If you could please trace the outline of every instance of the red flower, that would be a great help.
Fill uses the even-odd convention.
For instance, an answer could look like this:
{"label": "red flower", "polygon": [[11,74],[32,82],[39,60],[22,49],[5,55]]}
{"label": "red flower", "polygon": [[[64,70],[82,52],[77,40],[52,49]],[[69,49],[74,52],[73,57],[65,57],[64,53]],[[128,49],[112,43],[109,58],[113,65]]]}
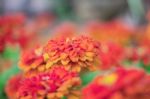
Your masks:
{"label": "red flower", "polygon": [[9,43],[14,44],[19,44],[21,48],[26,48],[29,43],[29,42],[31,39],[31,37],[33,42],[33,38],[34,32],[32,32],[27,29],[26,30],[27,25],[25,25],[25,16],[21,14],[16,14],[18,15],[1,16],[0,19],[0,37],[1,35],[0,39],[2,36],[5,42],[5,44]]}
{"label": "red flower", "polygon": [[91,96],[94,99],[149,99],[150,89],[150,76],[144,73],[144,71],[142,71],[134,69],[129,70],[121,69],[117,69],[114,73],[107,75],[102,76],[98,76],[94,81],[84,88],[83,89],[82,93],[83,99],[90,99]]}
{"label": "red flower", "polygon": [[52,68],[50,72],[46,73],[43,73],[36,76],[30,78],[26,78],[22,83],[18,90],[19,98],[28,99],[42,99],[46,98],[51,99],[61,99],[63,96],[72,95],[71,93],[76,90],[72,88],[77,87],[80,83],[80,79],[79,79],[77,74],[73,72],[70,72],[66,70],[61,66],[57,66],[59,67]]}
{"label": "red flower", "polygon": [[4,51],[5,46],[5,42],[4,38],[0,35],[0,53]]}
{"label": "red flower", "polygon": [[139,55],[141,57],[139,59],[143,62],[145,66],[149,66],[150,64],[150,57],[149,52],[150,54],[150,48],[144,48],[142,53]]}
{"label": "red flower", "polygon": [[109,69],[109,68],[121,66],[121,64],[125,59],[125,52],[124,48],[116,44],[112,43],[107,43],[109,44],[105,44],[101,46],[102,50],[99,56],[100,56],[100,58],[101,64],[100,69]]}
{"label": "red flower", "polygon": [[21,80],[23,79],[22,75],[15,75],[17,76],[12,76],[14,77],[10,78],[6,85],[5,90],[6,93],[8,98],[11,99],[17,99],[17,90],[19,89]]}
{"label": "red flower", "polygon": [[150,64],[150,57],[149,52],[150,54],[150,48],[149,47],[139,46],[135,48],[132,48],[131,50],[131,48],[127,50],[127,60],[128,58],[131,62],[135,62],[140,61],[145,65],[143,66],[149,66]]}

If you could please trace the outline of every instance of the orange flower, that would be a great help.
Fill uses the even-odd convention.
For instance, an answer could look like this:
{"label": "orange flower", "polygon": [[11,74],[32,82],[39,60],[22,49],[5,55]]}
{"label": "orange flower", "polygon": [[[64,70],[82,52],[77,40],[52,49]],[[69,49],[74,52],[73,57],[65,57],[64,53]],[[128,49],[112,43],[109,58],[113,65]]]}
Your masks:
{"label": "orange flower", "polygon": [[43,65],[45,65],[43,55],[43,49],[40,47],[37,48],[30,51],[27,51],[23,53],[19,62],[19,67],[25,72],[33,72],[31,74],[34,72],[41,72],[45,70],[45,66]]}
{"label": "orange flower", "polygon": [[83,99],[90,99],[92,97],[94,99],[149,99],[150,89],[150,76],[146,74],[142,71],[134,69],[129,70],[121,69],[117,69],[116,71],[111,74],[102,76],[98,76],[94,81],[84,88],[83,89],[82,93]]}
{"label": "orange flower", "polygon": [[19,99],[52,99],[60,99],[65,96],[68,97],[77,97],[75,98],[67,98],[70,99],[77,99],[78,96],[79,98],[77,90],[75,88],[80,85],[80,80],[76,72],[70,72],[66,70],[61,66],[57,66],[59,67],[52,68],[50,72],[46,73],[43,73],[33,77],[24,79],[22,82],[21,86],[20,86],[18,91]]}
{"label": "orange flower", "polygon": [[86,30],[88,34],[89,32],[91,36],[97,40],[98,40],[103,43],[104,42],[114,42],[118,44],[125,44],[129,43],[130,38],[133,33],[133,30],[127,26],[128,25],[123,24],[123,22],[116,20],[117,21],[108,22],[104,23],[98,22],[97,21],[89,23],[86,27]]}
{"label": "orange flower", "polygon": [[100,47],[99,43],[95,41],[88,37],[81,36],[81,37],[74,38],[70,39],[62,39],[50,40],[46,46],[44,48],[44,59],[46,62],[46,69],[48,69],[52,66],[56,64],[61,64],[65,66],[67,68],[72,70],[77,71],[79,72],[82,68],[86,68],[92,70],[96,68],[97,62],[96,63],[97,58],[100,48]]}
{"label": "orange flower", "polygon": [[20,86],[20,82],[23,78],[22,79],[22,75],[18,74],[20,75],[12,76],[14,77],[10,78],[6,85],[5,90],[6,93],[8,98],[11,99],[17,99],[17,90],[18,90]]}

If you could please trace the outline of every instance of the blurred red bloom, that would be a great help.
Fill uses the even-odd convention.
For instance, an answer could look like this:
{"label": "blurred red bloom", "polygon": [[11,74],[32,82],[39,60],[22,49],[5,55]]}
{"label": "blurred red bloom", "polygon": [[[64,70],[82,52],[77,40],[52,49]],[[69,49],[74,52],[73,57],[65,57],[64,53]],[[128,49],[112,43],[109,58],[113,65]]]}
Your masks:
{"label": "blurred red bloom", "polygon": [[32,30],[32,32],[27,30],[26,27],[26,19],[24,15],[22,14],[19,14],[15,15],[10,15],[0,16],[0,41],[2,37],[4,41],[4,45],[8,44],[6,43],[15,44],[19,44],[21,48],[26,48],[28,46],[29,42],[31,39],[31,37],[33,42],[33,37],[34,33]]}
{"label": "blurred red bloom", "polygon": [[5,46],[5,42],[4,38],[0,35],[0,53],[4,51]]}
{"label": "blurred red bloom", "polygon": [[[73,88],[76,87],[80,85],[80,80],[76,72],[70,72],[66,70],[61,66],[57,66],[59,67],[52,68],[50,72],[46,73],[43,73],[33,77],[24,79],[21,84],[18,91],[19,97],[19,99],[43,99],[47,98],[48,99],[60,99],[64,96],[68,97],[67,96],[69,95],[69,97],[72,95],[76,97],[80,97],[75,95],[78,95],[74,93],[77,90]],[[68,98],[70,99],[72,98]]]}
{"label": "blurred red bloom", "polygon": [[100,58],[101,64],[100,69],[109,69],[109,68],[121,66],[121,65],[125,58],[125,51],[123,47],[117,44],[113,43],[108,43],[106,44],[102,44],[101,49],[102,47],[102,50],[99,56],[100,56]]}
{"label": "blurred red bloom", "polygon": [[144,63],[145,66],[149,66],[150,64],[150,57],[149,52],[150,54],[150,48],[145,48],[143,49],[144,51],[138,56],[140,56],[140,60]]}
{"label": "blurred red bloom", "polygon": [[50,40],[46,46],[44,48],[44,56],[46,63],[47,61],[46,67],[47,69],[56,64],[61,64],[65,66],[65,67],[79,72],[81,69],[82,68],[86,68],[92,70],[96,68],[95,65],[97,65],[97,64],[96,60],[98,59],[97,57],[100,50],[100,46],[98,42],[95,41],[88,37],[82,36],[80,37],[78,37],[70,39],[58,39]]}
{"label": "blurred red bloom", "polygon": [[139,47],[131,48],[127,48],[126,53],[127,51],[127,57],[125,58],[132,62],[141,62],[145,65],[143,66],[149,66],[150,64],[150,57],[149,52],[150,54],[150,48],[149,47],[141,46],[137,46]]}
{"label": "blurred red bloom", "polygon": [[114,73],[107,75],[102,76],[98,76],[94,81],[84,88],[83,89],[82,93],[83,99],[91,99],[92,96],[92,99],[149,99],[150,91],[150,76],[146,74],[145,73],[144,71],[133,69],[129,70],[121,69],[117,69]]}
{"label": "blurred red bloom", "polygon": [[6,92],[8,98],[11,99],[17,99],[17,90],[19,89],[21,80],[23,79],[22,76],[23,75],[18,74],[20,75],[16,75],[10,78],[7,83],[5,88],[5,92]]}

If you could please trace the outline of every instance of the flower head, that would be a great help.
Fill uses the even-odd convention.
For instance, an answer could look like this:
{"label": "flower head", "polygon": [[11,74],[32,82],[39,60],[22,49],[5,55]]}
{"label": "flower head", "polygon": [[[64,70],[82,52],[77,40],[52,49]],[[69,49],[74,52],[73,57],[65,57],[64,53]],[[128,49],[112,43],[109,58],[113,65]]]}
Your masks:
{"label": "flower head", "polygon": [[102,47],[102,50],[99,56],[100,56],[101,66],[100,64],[100,69],[108,69],[112,67],[116,67],[121,66],[121,64],[125,59],[125,51],[123,47],[117,44],[113,43],[108,43],[106,44],[102,44],[101,49]]}
{"label": "flower head", "polygon": [[43,49],[41,47],[37,47],[37,48],[30,50],[32,51],[27,51],[23,53],[19,62],[19,66],[22,70],[26,72],[30,72],[31,74],[37,72],[41,72],[45,70],[45,66],[43,65],[45,65],[43,55]]}
{"label": "flower head", "polygon": [[24,99],[46,99],[44,98],[51,99],[60,99],[65,96],[77,95],[76,93],[75,95],[76,89],[75,89],[79,84],[80,86],[80,80],[75,72],[70,72],[65,69],[63,68],[65,67],[58,66],[53,68],[47,73],[43,73],[30,78],[27,78],[22,81],[21,85],[18,90],[19,98]]}
{"label": "flower head", "polygon": [[18,45],[22,48],[25,48],[29,46],[29,43],[31,40],[32,37],[32,43],[33,41],[33,36],[35,36],[34,33],[36,31],[31,31],[27,28],[27,24],[25,24],[25,16],[21,14],[16,14],[18,15],[10,15],[0,16],[0,42],[2,37],[3,38],[5,42],[3,43],[6,44],[8,43],[13,44],[20,44]]}
{"label": "flower head", "polygon": [[14,76],[9,79],[6,85],[5,90],[6,93],[8,98],[11,99],[17,99],[17,90],[19,89],[21,80],[23,79],[22,75],[19,74],[19,75]]}
{"label": "flower head", "polygon": [[117,70],[111,74],[106,75],[102,76],[98,76],[95,80],[83,89],[82,93],[83,99],[90,99],[90,97],[93,97],[93,99],[149,99],[147,95],[150,94],[150,76],[144,73],[144,71],[142,71],[134,69],[128,70],[123,69],[119,69]]}
{"label": "flower head", "polygon": [[88,37],[82,36],[80,37],[69,39],[62,39],[50,40],[46,46],[44,48],[44,58],[47,64],[46,63],[46,68],[48,69],[52,66],[56,64],[61,64],[68,68],[72,70],[79,71],[83,68],[86,68],[91,70],[95,68],[96,62],[97,57],[100,49],[99,43],[95,41]]}

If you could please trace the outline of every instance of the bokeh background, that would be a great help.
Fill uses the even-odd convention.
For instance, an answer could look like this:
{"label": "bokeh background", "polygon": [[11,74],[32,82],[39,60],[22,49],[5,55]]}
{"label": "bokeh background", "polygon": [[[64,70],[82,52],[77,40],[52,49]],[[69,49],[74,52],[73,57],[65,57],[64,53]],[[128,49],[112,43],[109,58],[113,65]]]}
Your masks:
{"label": "bokeh background", "polygon": [[[146,73],[150,73],[150,56],[145,56],[149,54],[150,38],[150,0],[0,0],[0,99],[7,99],[8,97],[6,96],[5,87],[8,81],[11,77],[21,71],[18,67],[18,63],[21,55],[24,51],[31,49],[39,45],[44,45],[49,39],[57,37],[74,37],[81,34],[90,36],[90,37],[101,42],[103,47],[108,47],[113,46],[114,50],[111,50],[112,52],[105,53],[101,60],[103,60],[102,64],[102,68],[105,70],[112,71],[112,67],[117,64],[121,65],[134,65],[139,68],[144,69]],[[86,86],[98,73],[90,73],[83,76],[83,82]],[[120,58],[121,54],[114,53],[116,52],[123,51],[118,48],[123,48],[129,55],[126,56],[126,59],[122,59]],[[112,43],[112,45],[107,45],[108,41]],[[111,59],[104,57],[110,55]],[[146,52],[140,56],[143,50]],[[113,58],[116,61],[110,62]],[[139,56],[136,56],[135,53],[140,54]],[[134,58],[136,61],[133,62]],[[143,99],[148,99],[147,97]]]}

